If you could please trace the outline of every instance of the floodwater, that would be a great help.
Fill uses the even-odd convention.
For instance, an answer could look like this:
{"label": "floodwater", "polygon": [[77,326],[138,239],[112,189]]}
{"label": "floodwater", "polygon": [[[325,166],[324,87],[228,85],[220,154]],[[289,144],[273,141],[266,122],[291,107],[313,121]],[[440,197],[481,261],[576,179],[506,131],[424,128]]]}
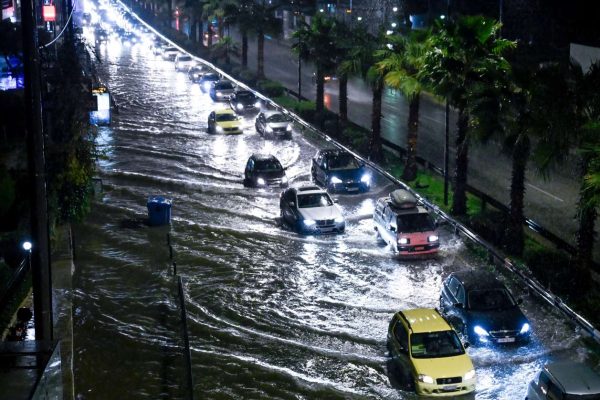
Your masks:
{"label": "floodwater", "polygon": [[[184,399],[186,384],[179,302],[167,238],[168,233],[178,274],[184,279],[195,395],[197,399],[413,399],[418,396],[398,384],[397,369],[386,348],[387,326],[394,312],[400,309],[438,306],[442,280],[452,271],[467,268],[483,268],[460,238],[442,228],[440,254],[432,260],[400,260],[375,237],[371,217],[375,200],[393,190],[393,185],[375,173],[373,190],[360,195],[336,195],[347,221],[346,233],[333,236],[300,236],[279,223],[279,190],[248,189],[242,186],[242,173],[248,157],[255,152],[275,154],[286,168],[292,185],[309,181],[310,161],[317,149],[332,145],[296,129],[292,141],[265,140],[255,132],[253,117],[246,117],[244,133],[235,137],[206,134],[207,113],[219,107],[170,62],[153,55],[147,45],[122,46],[117,39],[97,47],[101,60],[96,67],[117,100],[120,108],[110,127],[99,127],[98,147],[102,150],[98,174],[103,183],[103,192],[98,195],[88,220],[76,227],[75,324],[75,391],[88,399]],[[479,378],[475,399],[524,399],[528,383],[544,363],[555,358],[588,359],[590,350],[575,329],[508,278],[514,296],[524,298],[523,308],[532,325],[534,338],[527,346],[502,348],[470,347],[467,352],[472,358]],[[173,200],[171,227],[148,227],[146,201],[149,195],[161,195]]]}

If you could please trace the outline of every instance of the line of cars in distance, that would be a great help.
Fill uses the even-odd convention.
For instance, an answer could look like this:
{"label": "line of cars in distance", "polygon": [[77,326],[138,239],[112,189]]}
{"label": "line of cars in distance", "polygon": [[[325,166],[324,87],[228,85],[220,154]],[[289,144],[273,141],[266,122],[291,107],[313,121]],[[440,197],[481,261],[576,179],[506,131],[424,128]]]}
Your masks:
{"label": "line of cars in distance", "polygon": [[[400,366],[402,380],[419,395],[442,397],[457,396],[475,391],[477,379],[475,369],[465,349],[472,345],[525,345],[531,340],[531,325],[519,307],[523,300],[514,297],[502,282],[490,271],[469,269],[452,273],[442,282],[439,309],[420,308],[400,311],[394,314],[388,326],[387,341],[388,349],[393,362]],[[243,184],[247,187],[274,187],[283,189],[280,198],[280,220],[301,234],[344,233],[346,226],[344,216],[329,192],[362,193],[370,190],[372,177],[365,165],[351,154],[341,149],[320,149],[311,161],[310,175],[314,183],[290,187],[286,169],[274,155],[252,154],[245,165]],[[255,131],[266,138],[292,138],[292,121],[280,111],[261,111],[261,101],[250,91],[236,89],[233,83],[222,79],[218,73],[191,62],[182,66],[175,66],[178,71],[186,71],[190,80],[198,85],[216,102],[228,102],[230,108],[215,110],[208,117],[208,133],[243,134],[240,115],[251,112],[259,112],[255,121]],[[377,200],[373,214],[374,229],[379,237],[401,256],[436,255],[440,245],[436,222],[425,207],[408,191],[399,189]],[[526,399],[571,399],[600,400],[600,376],[587,366],[575,363],[555,362],[545,366],[529,384]],[[179,54],[162,57],[172,61],[190,62],[188,58]]]}

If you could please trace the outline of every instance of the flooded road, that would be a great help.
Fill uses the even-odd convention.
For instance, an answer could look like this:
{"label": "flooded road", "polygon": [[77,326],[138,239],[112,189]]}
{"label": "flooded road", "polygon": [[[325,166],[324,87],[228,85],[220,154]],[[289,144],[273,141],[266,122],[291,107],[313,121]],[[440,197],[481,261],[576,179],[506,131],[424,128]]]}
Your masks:
{"label": "flooded road", "polygon": [[[122,46],[117,39],[97,48],[103,61],[96,66],[120,105],[111,126],[99,128],[98,144],[104,155],[99,161],[99,175],[103,181],[103,192],[93,204],[91,216],[76,228],[75,323],[75,390],[87,399],[168,399],[184,397],[185,373],[177,292],[165,236],[169,234],[179,275],[184,278],[196,399],[344,399],[348,398],[413,399],[418,396],[399,385],[386,346],[387,326],[394,312],[405,308],[438,307],[442,280],[451,272],[466,268],[489,268],[476,261],[461,239],[442,228],[440,254],[433,260],[400,261],[376,239],[371,218],[376,199],[389,193],[395,187],[378,175],[371,191],[360,195],[336,195],[348,224],[342,235],[305,237],[286,229],[279,221],[279,190],[245,189],[241,181],[245,164],[251,153],[272,153],[286,166],[291,185],[309,182],[310,160],[319,148],[330,147],[326,142],[296,130],[291,141],[265,140],[255,132],[253,117],[246,117],[244,134],[236,136],[207,135],[207,114],[225,105],[217,105],[170,62],[153,55],[147,45]],[[524,298],[523,310],[532,323],[534,338],[529,345],[517,348],[469,347],[468,352],[476,366],[478,381],[475,399],[522,399],[535,372],[551,358],[587,359],[590,353],[574,328],[511,281],[507,282],[515,295]],[[173,199],[171,227],[147,227],[146,199],[153,194]]]}

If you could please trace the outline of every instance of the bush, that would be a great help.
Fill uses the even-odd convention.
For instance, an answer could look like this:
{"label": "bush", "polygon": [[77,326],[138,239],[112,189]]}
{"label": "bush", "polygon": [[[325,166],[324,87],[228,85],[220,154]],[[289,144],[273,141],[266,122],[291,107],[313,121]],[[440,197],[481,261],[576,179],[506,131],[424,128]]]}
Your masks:
{"label": "bush", "polygon": [[582,293],[581,287],[578,283],[582,280],[580,274],[576,268],[575,263],[566,252],[558,250],[545,248],[536,246],[537,247],[526,247],[523,256],[526,265],[528,266],[535,277],[541,284],[548,288],[554,293],[561,296],[569,296],[577,295]]}
{"label": "bush", "polygon": [[348,127],[344,129],[343,134],[344,137],[355,150],[362,154],[366,154],[368,150],[369,140],[369,133],[367,130],[354,127]]}
{"label": "bush", "polygon": [[239,75],[239,79],[245,83],[250,86],[255,86],[257,80],[257,76],[255,72],[246,69],[241,71]]}
{"label": "bush", "polygon": [[468,223],[473,230],[483,237],[486,241],[500,245],[505,243],[505,228],[508,224],[508,216],[501,212],[493,210],[487,210],[470,216]]}
{"label": "bush", "polygon": [[267,97],[272,97],[270,98],[282,96],[284,94],[285,90],[284,86],[278,82],[273,81],[269,80],[262,80],[257,83],[257,87],[261,93],[262,93]]}

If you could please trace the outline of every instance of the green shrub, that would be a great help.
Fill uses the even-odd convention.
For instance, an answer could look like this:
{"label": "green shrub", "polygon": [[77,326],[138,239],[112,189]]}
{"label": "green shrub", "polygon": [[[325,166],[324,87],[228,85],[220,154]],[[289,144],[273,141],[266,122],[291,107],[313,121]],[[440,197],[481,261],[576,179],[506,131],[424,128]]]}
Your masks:
{"label": "green shrub", "polygon": [[501,212],[494,210],[488,210],[471,215],[468,222],[471,228],[489,242],[501,245],[505,242],[505,228],[508,224],[508,216]]}
{"label": "green shrub", "polygon": [[239,76],[240,80],[250,86],[254,86],[255,85],[257,80],[257,76],[255,72],[245,69],[240,72]]}
{"label": "green shrub", "polygon": [[524,251],[523,258],[525,263],[530,269],[535,278],[543,285],[548,288],[557,295],[570,297],[575,295],[581,294],[581,278],[580,274],[576,268],[574,260],[564,251],[539,247],[526,247]]}
{"label": "green shrub", "polygon": [[285,90],[284,86],[280,83],[275,81],[267,80],[262,80],[257,82],[257,86],[260,92],[266,96],[271,98],[276,97],[282,96],[284,94]]}
{"label": "green shrub", "polygon": [[368,151],[369,137],[369,133],[367,130],[354,127],[348,127],[343,130],[343,136],[348,143],[358,152],[364,154]]}

